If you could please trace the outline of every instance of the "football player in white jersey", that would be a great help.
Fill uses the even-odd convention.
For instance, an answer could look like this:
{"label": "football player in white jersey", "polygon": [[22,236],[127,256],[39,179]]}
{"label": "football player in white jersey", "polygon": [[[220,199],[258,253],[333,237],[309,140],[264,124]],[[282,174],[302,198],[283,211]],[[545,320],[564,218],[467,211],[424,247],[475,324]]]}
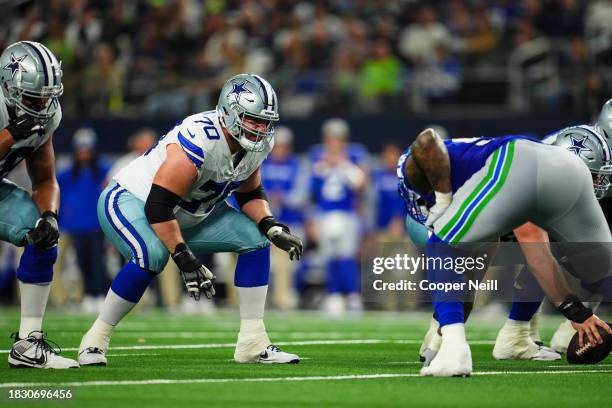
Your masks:
{"label": "football player in white jersey", "polygon": [[[241,323],[234,358],[238,363],[298,363],[300,357],[282,351],[271,343],[266,332],[263,320],[270,265],[270,241],[288,253],[291,259],[299,259],[302,251],[302,242],[290,233],[289,228],[273,219],[261,182],[260,166],[273,147],[274,124],[279,120],[277,96],[270,84],[258,75],[242,74],[232,77],[222,88],[216,110],[200,113],[187,117],[170,131],[149,151],[125,167],[101,195],[98,208],[101,225],[106,235],[129,261],[116,275],[99,316],[81,342],[78,358],[81,365],[105,365],[107,351],[113,329],[138,301],[151,281],[164,267],[170,255],[180,271],[189,293],[198,300],[202,291],[209,298],[215,294],[213,285],[214,275],[195,257],[194,252],[235,252],[239,254],[235,274],[235,284],[239,295]],[[241,211],[229,206],[225,200],[233,191]]]}
{"label": "football player in white jersey", "polygon": [[[0,174],[0,239],[25,248],[17,272],[21,301],[21,320],[18,332],[13,335],[15,341],[8,357],[10,367],[61,368],[79,367],[77,362],[59,355],[59,351],[50,345],[42,331],[42,322],[53,275],[53,266],[57,258],[59,189],[55,175],[55,164],[52,135],[61,121],[61,110],[58,100],[63,91],[61,66],[53,54],[44,46],[35,42],[23,41],[9,45],[0,56]],[[25,158],[32,184],[32,195],[4,178]]]}

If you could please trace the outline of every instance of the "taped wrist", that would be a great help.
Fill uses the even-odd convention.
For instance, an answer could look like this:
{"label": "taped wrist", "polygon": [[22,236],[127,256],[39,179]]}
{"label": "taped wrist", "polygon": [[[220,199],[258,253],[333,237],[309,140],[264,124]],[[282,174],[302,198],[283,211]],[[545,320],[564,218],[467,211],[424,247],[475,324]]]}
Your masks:
{"label": "taped wrist", "polygon": [[145,204],[145,214],[147,219],[150,224],[154,224],[169,221],[175,219],[174,213],[174,209],[180,200],[180,197],[174,193],[158,185],[153,184]]}
{"label": "taped wrist", "polygon": [[570,294],[564,300],[558,307],[558,309],[567,319],[577,323],[582,323],[593,315],[592,309],[586,307],[580,300],[576,295]]}
{"label": "taped wrist", "polygon": [[261,199],[267,201],[269,200],[266,194],[262,185],[261,184],[253,190],[248,192],[235,192],[234,195],[238,204],[241,208],[248,202],[255,199]]}

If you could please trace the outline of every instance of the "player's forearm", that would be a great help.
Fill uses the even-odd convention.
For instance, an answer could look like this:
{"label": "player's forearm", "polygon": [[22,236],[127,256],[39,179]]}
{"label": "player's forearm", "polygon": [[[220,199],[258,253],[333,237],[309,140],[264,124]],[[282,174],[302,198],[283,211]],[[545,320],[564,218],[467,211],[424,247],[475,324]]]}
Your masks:
{"label": "player's forearm", "polygon": [[2,160],[8,153],[14,142],[14,140],[11,134],[5,129],[4,129],[0,131],[0,160]]}
{"label": "player's forearm", "polygon": [[561,268],[550,252],[548,244],[544,243],[521,244],[522,250],[527,260],[530,269],[541,287],[552,302],[557,306],[561,303],[570,292],[567,284],[562,274]]}
{"label": "player's forearm", "polygon": [[158,237],[162,242],[171,254],[175,252],[177,245],[184,242],[180,228],[179,223],[175,220],[169,220],[171,221],[162,222],[150,225]]}
{"label": "player's forearm", "polygon": [[434,191],[445,193],[451,192],[450,159],[445,145],[436,133],[431,129],[427,129],[418,135],[411,148],[412,155],[415,163],[425,176],[429,184]]}
{"label": "player's forearm", "polygon": [[32,198],[41,214],[47,211],[50,211],[57,214],[59,207],[60,192],[58,184],[55,178],[53,178],[33,185]]}
{"label": "player's forearm", "polygon": [[255,224],[259,224],[262,219],[266,217],[272,216],[269,204],[266,200],[260,199],[254,199],[244,204],[241,208],[242,212],[250,218]]}

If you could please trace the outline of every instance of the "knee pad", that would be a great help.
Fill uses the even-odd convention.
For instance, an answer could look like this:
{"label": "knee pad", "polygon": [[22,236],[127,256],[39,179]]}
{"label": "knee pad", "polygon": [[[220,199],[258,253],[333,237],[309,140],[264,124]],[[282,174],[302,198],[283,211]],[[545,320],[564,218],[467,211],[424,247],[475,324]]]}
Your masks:
{"label": "knee pad", "polygon": [[236,287],[255,287],[268,285],[270,269],[270,247],[266,245],[266,247],[249,252],[243,253],[239,255],[236,267],[234,281]]}
{"label": "knee pad", "polygon": [[53,278],[53,267],[57,259],[58,253],[57,246],[46,249],[38,249],[32,245],[27,245],[21,258],[17,271],[17,278],[24,283],[42,284],[51,282]]}

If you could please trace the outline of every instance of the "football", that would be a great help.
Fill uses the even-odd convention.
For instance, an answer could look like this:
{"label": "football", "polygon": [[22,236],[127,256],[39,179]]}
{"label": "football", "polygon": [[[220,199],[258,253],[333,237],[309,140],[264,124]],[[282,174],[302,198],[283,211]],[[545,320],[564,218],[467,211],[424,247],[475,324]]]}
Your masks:
{"label": "football", "polygon": [[579,347],[578,338],[578,332],[573,336],[567,350],[567,361],[571,364],[597,364],[608,356],[612,350],[612,335],[608,334],[603,328],[599,327],[599,332],[604,342],[593,347],[589,342],[582,347]]}

